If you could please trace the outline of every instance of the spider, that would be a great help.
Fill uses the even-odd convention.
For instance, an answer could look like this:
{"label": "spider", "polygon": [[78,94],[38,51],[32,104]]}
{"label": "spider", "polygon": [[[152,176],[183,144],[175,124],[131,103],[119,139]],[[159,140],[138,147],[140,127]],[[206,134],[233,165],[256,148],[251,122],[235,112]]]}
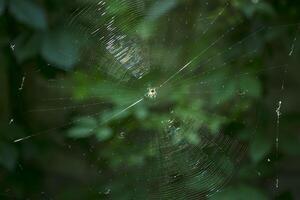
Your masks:
{"label": "spider", "polygon": [[157,93],[156,88],[148,88],[146,95],[146,97],[148,97],[152,99],[156,98],[157,97]]}

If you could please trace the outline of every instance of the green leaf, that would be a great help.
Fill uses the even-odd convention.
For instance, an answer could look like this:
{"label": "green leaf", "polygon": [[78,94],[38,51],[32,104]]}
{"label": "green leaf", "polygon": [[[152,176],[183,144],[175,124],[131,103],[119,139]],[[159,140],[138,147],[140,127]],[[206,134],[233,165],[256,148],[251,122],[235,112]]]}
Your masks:
{"label": "green leaf", "polygon": [[258,133],[255,137],[251,144],[250,145],[249,153],[251,158],[254,162],[258,162],[262,159],[268,154],[271,149],[272,144],[271,142],[272,140],[267,137],[263,134],[262,133]]}
{"label": "green leaf", "polygon": [[198,135],[192,132],[188,132],[186,136],[187,141],[191,144],[196,145],[198,145],[199,144],[201,139],[200,138]]}
{"label": "green leaf", "polygon": [[92,130],[94,130],[88,127],[75,127],[71,128],[68,132],[68,136],[74,138],[85,138],[91,136],[93,134]]}
{"label": "green leaf", "polygon": [[96,136],[99,141],[104,141],[109,139],[110,137],[111,139],[112,134],[112,130],[110,128],[106,127],[101,127],[101,129],[100,127],[96,133]]}
{"label": "green leaf", "polygon": [[71,34],[67,32],[61,31],[57,32],[48,33],[45,37],[42,46],[42,56],[49,62],[64,70],[70,70],[76,63],[79,56],[79,49],[77,45],[74,43],[76,42],[75,37]]}
{"label": "green leaf", "polygon": [[140,24],[139,24],[137,28],[136,27],[136,32],[138,33],[141,38],[146,40],[146,39],[150,38],[150,37],[153,33],[154,29],[154,25],[155,23],[148,21]]}
{"label": "green leaf", "polygon": [[146,107],[141,106],[138,106],[135,111],[135,115],[139,120],[143,120],[147,117],[148,113],[148,110],[144,108]]}
{"label": "green leaf", "polygon": [[[233,80],[226,82],[224,85],[220,86],[219,85],[215,88],[216,92],[215,91],[214,96],[215,102],[221,104],[227,101],[228,101],[234,97],[236,89],[236,84],[234,80]],[[222,83],[221,81],[220,83]]]}
{"label": "green leaf", "polygon": [[151,20],[155,20],[159,18],[163,15],[170,11],[172,9],[177,5],[177,0],[161,0],[163,1],[158,1],[154,3],[154,4],[150,9],[149,13],[148,14],[148,19]]}
{"label": "green leaf", "polygon": [[257,6],[257,8],[256,8],[260,13],[271,16],[274,16],[276,12],[275,11],[273,7],[268,3],[261,1]]}
{"label": "green leaf", "polygon": [[94,118],[90,117],[82,117],[76,120],[76,124],[78,124],[80,126],[95,128],[97,127],[97,122]]}
{"label": "green leaf", "polygon": [[4,12],[6,4],[5,6],[5,0],[0,0],[0,17]]}
{"label": "green leaf", "polygon": [[107,10],[109,14],[116,15],[120,15],[126,13],[130,8],[130,6],[128,2],[126,1],[122,2],[122,6],[120,6],[120,1],[118,0],[111,0],[107,3],[109,3],[109,6],[107,6]]}
{"label": "green leaf", "polygon": [[68,136],[74,138],[84,138],[88,137],[92,135],[94,131],[97,126],[97,121],[93,118],[88,117],[84,117],[76,120],[75,126],[71,128],[68,132]]}
{"label": "green leaf", "polygon": [[31,1],[29,0],[10,0],[9,9],[10,13],[19,21],[34,28],[39,29],[46,29],[47,25],[45,14],[42,8],[37,5]]}
{"label": "green leaf", "polygon": [[247,76],[240,79],[240,89],[244,92],[245,92],[247,96],[257,98],[261,95],[261,86],[259,81],[254,77],[250,76]]}
{"label": "green leaf", "polygon": [[15,45],[15,55],[18,61],[21,62],[22,62],[33,57],[33,56],[37,55],[40,47],[41,36],[37,34],[27,37],[26,35],[22,35],[17,38],[14,43]]}

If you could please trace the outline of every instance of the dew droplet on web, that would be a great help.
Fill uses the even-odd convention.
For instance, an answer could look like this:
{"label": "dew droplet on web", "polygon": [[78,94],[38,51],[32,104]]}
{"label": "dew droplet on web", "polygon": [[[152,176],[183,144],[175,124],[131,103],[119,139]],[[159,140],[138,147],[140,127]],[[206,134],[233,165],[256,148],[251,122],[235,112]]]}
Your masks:
{"label": "dew droplet on web", "polygon": [[278,107],[276,108],[277,120],[277,125],[279,125],[280,115],[281,117],[281,111],[282,101],[279,101],[278,103]]}
{"label": "dew droplet on web", "polygon": [[121,132],[118,137],[120,139],[124,139],[126,134],[125,132]]}
{"label": "dew droplet on web", "polygon": [[289,56],[292,56],[294,51],[295,46],[293,45],[295,44],[293,44],[289,53]]}
{"label": "dew droplet on web", "polygon": [[260,176],[261,176],[261,172],[257,172],[257,175]]}
{"label": "dew droplet on web", "polygon": [[295,48],[295,44],[297,40],[297,37],[295,37],[292,43],[291,48],[289,54],[289,56],[292,56],[294,52]]}
{"label": "dew droplet on web", "polygon": [[104,192],[105,195],[109,195],[111,193],[111,189],[107,188]]}
{"label": "dew droplet on web", "polygon": [[21,86],[20,84],[19,91],[23,90],[26,77],[24,75],[22,78]]}
{"label": "dew droplet on web", "polygon": [[9,123],[9,125],[13,124],[14,123],[14,119],[11,119]]}
{"label": "dew droplet on web", "polygon": [[15,44],[11,44],[10,47],[12,51],[15,51]]}

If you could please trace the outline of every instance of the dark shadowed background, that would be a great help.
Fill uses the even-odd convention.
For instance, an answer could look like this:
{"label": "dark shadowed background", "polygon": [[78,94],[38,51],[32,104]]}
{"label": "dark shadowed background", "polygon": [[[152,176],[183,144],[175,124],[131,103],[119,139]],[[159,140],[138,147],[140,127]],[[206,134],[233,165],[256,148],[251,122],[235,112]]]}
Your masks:
{"label": "dark shadowed background", "polygon": [[300,2],[285,0],[164,0],[160,1],[150,0],[65,1],[61,0],[0,0],[0,199],[229,199],[300,199],[300,109],[299,102]]}

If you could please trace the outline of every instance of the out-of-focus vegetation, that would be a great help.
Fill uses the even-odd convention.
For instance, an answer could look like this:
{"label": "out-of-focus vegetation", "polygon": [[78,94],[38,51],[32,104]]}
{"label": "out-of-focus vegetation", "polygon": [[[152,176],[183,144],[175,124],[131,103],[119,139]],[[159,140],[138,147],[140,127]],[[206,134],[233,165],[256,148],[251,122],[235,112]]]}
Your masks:
{"label": "out-of-focus vegetation", "polygon": [[[244,149],[241,161],[227,168],[233,177],[216,194],[203,199],[298,199],[300,195],[297,190],[300,186],[299,156],[300,152],[299,123],[299,70],[296,66],[299,61],[298,25],[300,4],[296,1],[280,0],[267,1],[263,0],[203,1],[194,0],[134,1],[107,1],[108,15],[117,16],[117,28],[129,37],[139,38],[133,41],[140,45],[142,56],[146,58],[150,68],[141,80],[123,72],[121,67],[108,56],[97,37],[91,37],[89,30],[102,24],[87,10],[74,18],[76,9],[85,9],[91,1],[25,0],[0,0],[0,114],[0,199],[149,199],[160,189],[154,184],[159,184],[159,175],[165,168],[159,166],[160,151],[156,141],[161,139],[169,120],[174,118],[178,123],[170,129],[182,128],[180,138],[174,137],[170,144],[183,140],[193,146],[201,144],[201,130],[205,125],[205,131],[217,138],[220,132],[233,140],[239,140]],[[166,80],[189,61],[210,46],[190,68],[194,69],[203,65],[203,71],[183,71],[160,90],[156,100],[147,99],[127,110],[121,111],[145,95],[147,87],[156,86]],[[162,199],[186,199],[189,192],[203,194],[209,193],[210,182],[196,182],[191,189],[190,184],[175,186],[186,193],[178,195],[158,193]],[[177,168],[186,171],[183,161],[184,153],[175,162]],[[36,136],[19,143],[12,143],[15,139],[32,135]],[[275,139],[279,129],[279,150],[277,155]],[[276,110],[280,101],[282,101],[278,124]],[[209,177],[209,181],[223,180],[223,177]],[[275,186],[277,175],[280,181],[278,190]]]}

